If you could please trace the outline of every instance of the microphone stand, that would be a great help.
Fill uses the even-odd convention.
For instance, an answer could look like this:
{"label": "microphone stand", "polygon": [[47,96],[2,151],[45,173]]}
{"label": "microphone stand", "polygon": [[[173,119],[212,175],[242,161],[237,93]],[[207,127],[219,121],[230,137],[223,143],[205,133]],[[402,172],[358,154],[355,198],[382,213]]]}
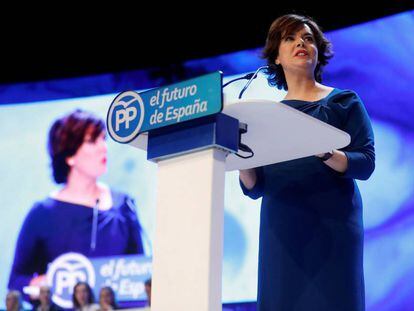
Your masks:
{"label": "microphone stand", "polygon": [[253,80],[257,77],[257,75],[261,70],[266,69],[270,66],[266,65],[258,68],[253,75],[249,80],[241,91],[239,95],[238,99],[242,99],[241,98],[243,94],[249,86]]}
{"label": "microphone stand", "polygon": [[97,198],[96,203],[93,209],[93,220],[92,225],[91,240],[90,247],[92,251],[95,251],[96,245],[97,233],[98,217],[99,199],[98,200]]}
{"label": "microphone stand", "polygon": [[254,73],[250,73],[248,74],[244,75],[246,76],[236,78],[229,81],[225,83],[222,87],[223,88],[232,83],[239,80],[250,80],[254,75]]}

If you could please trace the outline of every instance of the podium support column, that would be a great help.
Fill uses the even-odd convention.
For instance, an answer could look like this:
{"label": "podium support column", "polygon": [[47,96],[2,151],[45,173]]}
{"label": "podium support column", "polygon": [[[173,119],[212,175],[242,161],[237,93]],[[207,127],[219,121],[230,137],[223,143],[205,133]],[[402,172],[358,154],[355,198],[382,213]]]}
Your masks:
{"label": "podium support column", "polygon": [[226,151],[216,148],[204,150],[164,160],[158,161],[156,227],[154,241],[152,290],[152,304],[151,309],[155,311],[180,310],[215,311],[221,310],[223,237],[224,208],[225,164]]}

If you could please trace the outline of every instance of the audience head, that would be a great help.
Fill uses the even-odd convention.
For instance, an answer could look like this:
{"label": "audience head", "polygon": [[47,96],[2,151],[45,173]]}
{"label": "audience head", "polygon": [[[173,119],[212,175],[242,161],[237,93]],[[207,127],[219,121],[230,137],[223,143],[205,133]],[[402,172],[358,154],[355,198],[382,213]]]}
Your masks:
{"label": "audience head", "polygon": [[6,298],[6,310],[9,311],[17,311],[22,310],[22,296],[20,292],[16,290],[11,290],[7,293]]}
{"label": "audience head", "polygon": [[151,292],[152,284],[152,280],[151,278],[145,281],[145,289],[148,301],[149,306],[151,306]]}
{"label": "audience head", "polygon": [[87,305],[94,303],[95,299],[94,300],[94,295],[91,288],[88,283],[84,282],[78,282],[75,286],[73,292],[72,301],[73,299],[73,307],[76,309],[81,308]]}
{"label": "audience head", "polygon": [[40,288],[39,295],[39,301],[41,305],[46,306],[51,304],[51,292],[50,287],[46,285],[42,285]]}
{"label": "audience head", "polygon": [[99,294],[99,298],[100,310],[104,311],[107,310],[116,309],[117,307],[115,296],[115,294],[112,288],[108,286],[104,286],[106,287],[102,287]]}

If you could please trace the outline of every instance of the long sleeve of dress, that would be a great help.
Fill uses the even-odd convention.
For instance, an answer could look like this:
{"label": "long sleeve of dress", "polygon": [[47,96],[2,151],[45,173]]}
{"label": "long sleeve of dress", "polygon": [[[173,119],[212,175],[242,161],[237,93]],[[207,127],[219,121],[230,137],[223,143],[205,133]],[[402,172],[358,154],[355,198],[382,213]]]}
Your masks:
{"label": "long sleeve of dress", "polygon": [[343,117],[343,130],[351,135],[351,141],[349,145],[342,149],[348,160],[348,167],[346,172],[341,175],[344,177],[365,180],[370,177],[375,168],[375,159],[374,136],[370,120],[367,112],[361,100],[357,94],[351,91],[346,91],[339,94],[332,102],[337,106],[333,109],[341,109],[340,113]]}
{"label": "long sleeve of dress", "polygon": [[9,289],[16,289],[22,291],[23,287],[28,285],[30,281],[34,276],[33,274],[37,272],[41,274],[46,272],[46,266],[42,267],[39,265],[43,260],[40,249],[42,248],[39,228],[40,230],[44,223],[42,215],[41,206],[35,205],[28,214],[24,222],[18,237],[14,259],[8,285]]}

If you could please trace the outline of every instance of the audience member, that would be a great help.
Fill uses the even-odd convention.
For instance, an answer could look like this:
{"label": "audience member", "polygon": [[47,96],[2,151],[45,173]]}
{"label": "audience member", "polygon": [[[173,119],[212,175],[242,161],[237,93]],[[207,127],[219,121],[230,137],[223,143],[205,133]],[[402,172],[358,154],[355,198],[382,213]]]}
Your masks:
{"label": "audience member", "polygon": [[23,310],[22,305],[22,296],[20,292],[16,290],[11,290],[7,293],[6,298],[6,310],[9,311],[19,311]]}
{"label": "audience member", "polygon": [[117,305],[115,297],[115,294],[112,288],[108,286],[106,286],[101,288],[99,295],[99,301],[100,311],[108,311],[117,309]]}
{"label": "audience member", "polygon": [[73,309],[76,311],[98,311],[99,309],[99,305],[95,303],[94,304],[95,300],[94,295],[91,288],[88,283],[84,282],[78,282],[74,287],[72,299],[73,299]]}

